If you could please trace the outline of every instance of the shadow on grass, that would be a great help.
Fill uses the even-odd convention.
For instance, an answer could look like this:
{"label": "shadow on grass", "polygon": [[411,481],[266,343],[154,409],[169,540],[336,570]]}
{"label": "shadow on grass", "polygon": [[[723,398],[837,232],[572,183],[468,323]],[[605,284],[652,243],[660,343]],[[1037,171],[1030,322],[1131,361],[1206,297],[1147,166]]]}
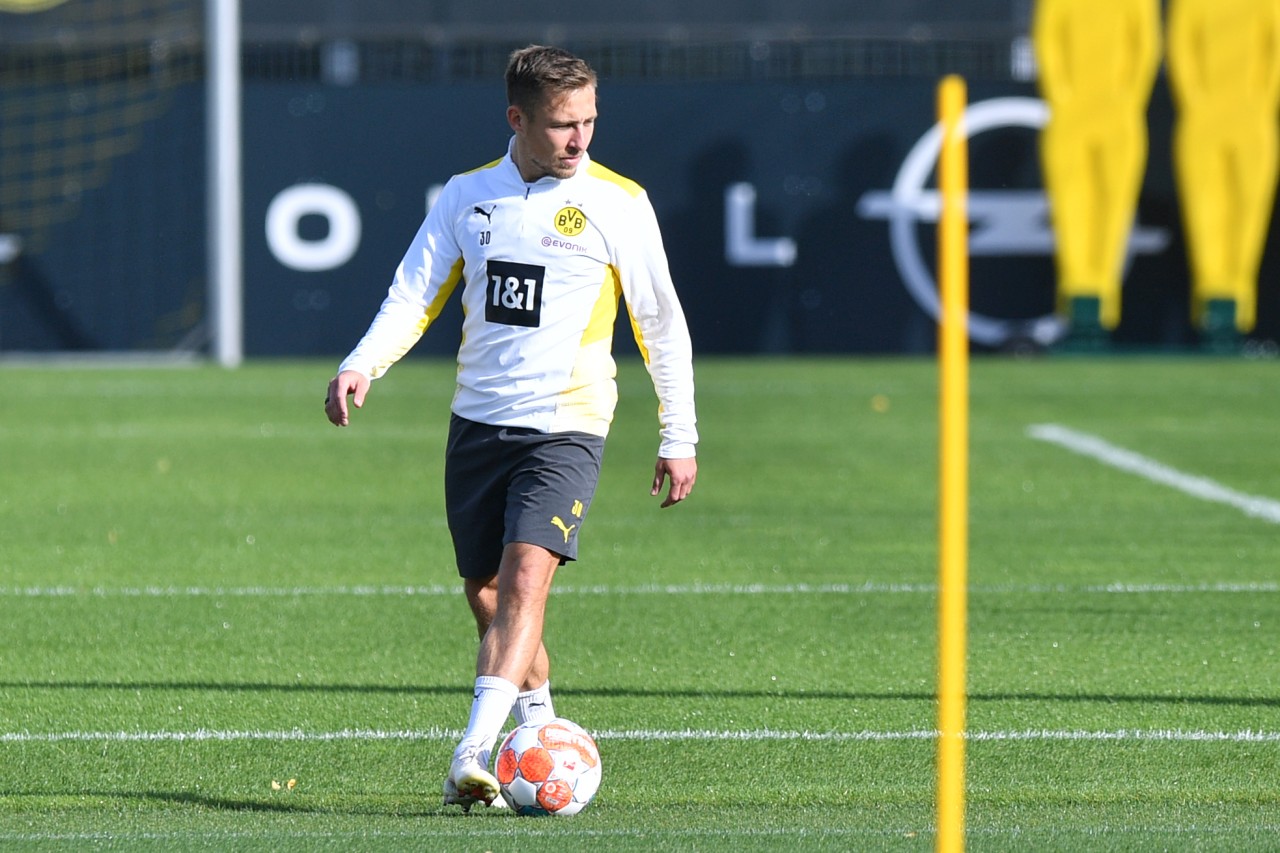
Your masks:
{"label": "shadow on grass", "polygon": [[[505,813],[496,810],[476,809],[469,813],[456,806],[449,807],[439,804],[438,797],[423,796],[419,807],[407,807],[403,800],[391,801],[380,807],[373,804],[355,804],[345,801],[339,806],[329,802],[311,802],[292,794],[282,794],[279,798],[264,799],[240,798],[201,794],[188,791],[169,792],[163,791],[77,790],[71,793],[78,797],[101,798],[194,808],[202,810],[235,813],[392,817],[409,818],[431,817],[436,818],[464,818],[488,814],[501,815]],[[0,791],[0,797],[7,798],[17,797],[68,796],[65,792],[56,794]]]}
{"label": "shadow on grass", "polygon": [[[423,806],[407,809],[402,802],[388,803],[384,806],[343,804],[339,805],[290,801],[284,797],[274,800],[260,800],[203,795],[190,792],[147,792],[140,794],[125,795],[136,798],[217,811],[261,813],[417,818],[422,817],[471,817],[458,807],[447,807],[439,803],[438,794],[434,800],[423,796]],[[475,810],[474,815],[485,814],[488,810]]]}
{"label": "shadow on grass", "polygon": [[283,797],[276,801],[272,801],[222,797],[197,794],[190,792],[147,792],[134,794],[117,793],[110,796],[122,797],[223,811],[266,813],[325,813],[334,812],[331,808],[310,805],[294,801],[285,801]]}
{"label": "shadow on grass", "polygon": [[[9,681],[0,683],[0,691],[19,689],[51,690],[152,691],[207,691],[212,692],[352,694],[423,695],[453,695],[471,692],[472,684],[440,685],[422,685],[199,682]],[[620,688],[557,688],[556,695],[566,697],[680,699],[784,699],[797,700],[934,702],[936,694],[921,692],[884,692],[722,689],[718,690]],[[1280,698],[1247,696],[1133,694],[1111,693],[975,692],[968,695],[969,702],[1055,702],[1117,704],[1122,703],[1280,708]]]}

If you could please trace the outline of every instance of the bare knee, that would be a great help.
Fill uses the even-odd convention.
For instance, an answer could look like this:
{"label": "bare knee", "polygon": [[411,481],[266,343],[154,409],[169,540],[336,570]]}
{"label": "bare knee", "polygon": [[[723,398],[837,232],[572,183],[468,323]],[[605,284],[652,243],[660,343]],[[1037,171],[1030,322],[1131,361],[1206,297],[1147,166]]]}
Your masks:
{"label": "bare knee", "polygon": [[556,570],[560,564],[560,556],[544,548],[526,543],[511,543],[504,551],[497,582],[501,595],[514,595],[524,599],[531,598],[535,600],[546,597]]}

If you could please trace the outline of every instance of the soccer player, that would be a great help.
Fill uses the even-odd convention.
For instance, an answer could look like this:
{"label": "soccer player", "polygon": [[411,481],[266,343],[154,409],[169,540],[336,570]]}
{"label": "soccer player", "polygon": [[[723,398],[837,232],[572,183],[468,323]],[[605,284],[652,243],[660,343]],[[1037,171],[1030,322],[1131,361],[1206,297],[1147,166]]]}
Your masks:
{"label": "soccer player", "polygon": [[465,316],[445,464],[446,509],[459,572],[480,636],[472,714],[443,784],[444,804],[502,804],[488,758],[509,713],[519,722],[553,718],[548,655],[542,642],[545,606],[556,568],[577,557],[579,535],[596,488],[603,447],[617,400],[611,338],[621,295],[660,404],[660,443],[650,491],[655,497],[669,484],[662,508],[688,498],[697,478],[694,388],[690,337],[670,275],[654,211],[643,188],[588,158],[596,121],[596,74],[584,61],[556,47],[532,46],[513,52],[506,71],[507,118],[513,134],[505,157],[449,180],[402,260],[384,301],[367,332],[330,382],[324,408],[335,426],[349,425],[348,398],[359,409],[372,383],[419,340],[455,289],[460,289]]}

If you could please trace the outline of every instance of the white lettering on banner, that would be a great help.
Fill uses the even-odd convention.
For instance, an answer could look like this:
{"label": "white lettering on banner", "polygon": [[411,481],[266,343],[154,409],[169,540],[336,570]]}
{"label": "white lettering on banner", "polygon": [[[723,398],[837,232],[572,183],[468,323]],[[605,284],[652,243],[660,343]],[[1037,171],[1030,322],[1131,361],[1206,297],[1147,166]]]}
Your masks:
{"label": "white lettering on banner", "polygon": [[[283,265],[303,272],[317,272],[339,268],[352,258],[359,246],[361,237],[361,220],[359,211],[351,196],[339,188],[327,184],[309,183],[295,185],[280,192],[269,205],[266,216],[266,234],[268,246],[274,257]],[[328,234],[319,240],[304,240],[299,233],[299,225],[302,218],[309,215],[321,216],[327,220]]]}
{"label": "white lettering on banner", "polygon": [[[305,183],[288,189],[276,196],[268,210],[266,236],[273,255],[284,265],[307,272],[320,272],[347,263],[360,243],[360,212],[347,193],[322,183]],[[755,186],[746,182],[729,184],[724,190],[724,257],[731,266],[793,266],[796,262],[796,242],[789,237],[755,237]],[[324,241],[303,241],[297,232],[297,222],[306,214],[329,215],[329,239]],[[343,255],[327,244],[334,241],[334,231],[344,222],[352,222],[351,242]],[[424,213],[430,213],[444,188],[443,183],[432,183],[424,194]],[[544,237],[543,244],[580,252],[581,247],[569,242],[551,241]],[[297,197],[288,194],[298,191],[304,194]],[[341,256],[336,264],[330,256]]]}
{"label": "white lettering on banner", "polygon": [[754,231],[756,191],[752,184],[743,182],[730,184],[725,191],[724,231],[726,260],[731,266],[748,267],[789,267],[795,264],[797,252],[796,242],[787,236],[767,239],[757,238]]}

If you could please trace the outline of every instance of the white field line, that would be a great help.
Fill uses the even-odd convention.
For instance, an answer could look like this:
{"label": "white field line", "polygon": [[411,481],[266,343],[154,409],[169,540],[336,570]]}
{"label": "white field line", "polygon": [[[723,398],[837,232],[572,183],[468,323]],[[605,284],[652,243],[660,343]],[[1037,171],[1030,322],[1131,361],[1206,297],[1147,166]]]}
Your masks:
{"label": "white field line", "polygon": [[[461,585],[398,586],[394,585],[342,586],[246,587],[196,586],[87,587],[59,585],[55,586],[0,586],[0,598],[158,598],[163,599],[213,597],[240,598],[381,597],[400,598],[454,596],[462,593]],[[712,595],[744,596],[761,595],[867,595],[932,594],[937,593],[937,584],[899,584],[864,583],[860,584],[722,584],[610,586],[600,585],[553,587],[552,594],[567,596],[689,596]],[[1280,582],[1227,582],[1198,584],[1113,583],[1089,585],[1044,584],[972,585],[969,592],[980,594],[1061,593],[1119,594],[1280,593]]]}
{"label": "white field line", "polygon": [[[122,842],[167,840],[170,849],[221,843],[239,849],[239,845],[230,842],[248,842],[251,849],[263,848],[263,842],[347,842],[342,849],[372,849],[370,839],[396,841],[398,849],[413,841],[412,849],[431,849],[443,839],[464,839],[461,849],[474,849],[477,837],[510,839],[514,831],[506,821],[488,822],[488,828],[472,820],[470,827],[459,829],[442,829],[434,825],[419,831],[407,830],[391,831],[375,828],[346,831],[266,830],[261,832],[243,831],[191,831],[155,832],[101,831],[73,833],[0,833],[0,841],[49,844],[64,844],[70,842],[97,842],[109,849],[116,849]],[[797,839],[870,838],[915,837],[920,831],[912,826],[896,829],[873,827],[824,827],[820,829],[799,829],[792,827],[759,827],[664,829],[657,831],[650,827],[589,829],[584,826],[565,828],[566,821],[557,821],[557,827],[532,828],[529,821],[521,821],[519,838],[554,839],[556,848],[575,847],[574,838],[583,840],[582,850],[606,840],[645,838],[651,847],[658,843],[654,839],[691,839],[681,849],[692,849],[711,840],[785,838],[794,843]],[[1191,834],[1196,837],[1221,831],[1215,829],[1171,827],[1161,826],[1161,834]],[[968,832],[988,836],[995,834],[990,829],[972,829]]]}
{"label": "white field line", "polygon": [[[433,728],[417,730],[344,729],[335,731],[275,730],[243,730],[140,731],[19,732],[0,733],[0,744],[99,743],[301,742],[306,743],[393,741],[420,742],[454,742],[462,736],[462,729]],[[1056,741],[1087,742],[1253,743],[1280,743],[1280,732],[1245,729],[1236,731],[1167,729],[1068,730],[1027,729],[1002,731],[969,731],[965,736],[970,742],[1033,742]],[[772,741],[833,742],[876,742],[934,740],[939,732],[926,729],[883,731],[824,732],[762,729],[730,731],[701,729],[659,730],[630,729],[595,731],[592,736],[602,741],[670,742],[695,741],[767,742]]]}
{"label": "white field line", "polygon": [[1033,438],[1058,445],[1068,450],[1159,484],[1173,488],[1198,499],[1227,505],[1236,508],[1246,515],[1280,525],[1280,501],[1236,491],[1207,478],[1188,474],[1132,451],[1113,445],[1098,437],[1055,424],[1040,424],[1028,427],[1027,433]]}

